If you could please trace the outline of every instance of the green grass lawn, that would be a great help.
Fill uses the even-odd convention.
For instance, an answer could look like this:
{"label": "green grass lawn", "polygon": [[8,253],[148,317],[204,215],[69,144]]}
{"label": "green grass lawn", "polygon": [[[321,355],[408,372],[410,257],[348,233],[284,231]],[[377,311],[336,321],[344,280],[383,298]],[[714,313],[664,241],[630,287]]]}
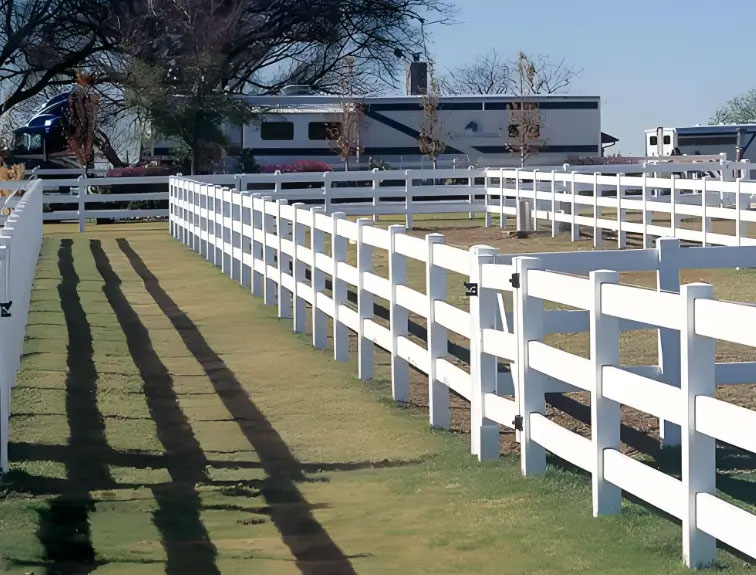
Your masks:
{"label": "green grass lawn", "polygon": [[[468,436],[428,430],[423,410],[398,407],[389,401],[388,371],[382,363],[373,382],[357,382],[354,362],[338,364],[310,346],[309,336],[292,336],[290,324],[170,237],[164,224],[93,227],[81,236],[65,225],[48,227],[34,289],[23,366],[14,394],[11,428],[12,471],[0,482],[0,572],[15,574],[214,574],[447,573],[451,574],[682,573],[680,526],[626,499],[622,516],[593,519],[588,476],[552,465],[544,478],[522,479],[516,456],[480,465],[469,455]],[[720,567],[731,573],[756,573],[732,554],[720,551]]]}

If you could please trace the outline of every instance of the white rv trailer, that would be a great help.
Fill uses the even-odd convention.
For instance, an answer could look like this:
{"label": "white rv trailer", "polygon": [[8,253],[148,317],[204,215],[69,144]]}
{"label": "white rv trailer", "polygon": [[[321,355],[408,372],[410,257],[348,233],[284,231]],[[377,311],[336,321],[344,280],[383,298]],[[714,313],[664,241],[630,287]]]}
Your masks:
{"label": "white rv trailer", "polygon": [[[236,155],[243,149],[251,149],[257,162],[262,166],[291,164],[301,160],[311,160],[326,163],[337,169],[344,169],[334,141],[328,139],[343,116],[341,97],[317,95],[247,96],[245,99],[257,113],[255,119],[246,125],[225,126],[224,130],[229,143],[229,155]],[[520,166],[520,153],[511,149],[512,139],[509,134],[517,127],[511,111],[520,101],[516,96],[452,96],[439,98],[439,117],[441,130],[445,135],[446,150],[438,160],[439,167],[478,165],[490,167]],[[373,161],[387,163],[394,169],[430,167],[430,159],[422,157],[417,142],[424,116],[422,96],[368,97],[353,100],[361,104],[362,110],[359,132],[360,158],[350,157],[350,169],[367,169]],[[561,165],[576,157],[600,157],[602,152],[600,98],[557,95],[528,97],[528,102],[536,102],[540,111],[540,133],[533,146],[538,150],[526,160],[527,166]],[[171,149],[168,141],[153,144],[153,155],[168,155]]]}
{"label": "white rv trailer", "polygon": [[647,156],[675,156],[679,155],[696,156],[712,156],[726,154],[726,159],[731,161],[746,160],[756,163],[756,124],[740,124],[736,125],[723,125],[701,126],[670,128],[658,128],[645,130],[645,148]]}

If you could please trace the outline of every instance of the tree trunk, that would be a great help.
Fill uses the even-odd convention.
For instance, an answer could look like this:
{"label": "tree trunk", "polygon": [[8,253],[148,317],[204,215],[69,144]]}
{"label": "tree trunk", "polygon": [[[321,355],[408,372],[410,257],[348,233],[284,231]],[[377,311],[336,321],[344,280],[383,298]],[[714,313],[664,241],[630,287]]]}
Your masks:
{"label": "tree trunk", "polygon": [[95,136],[95,143],[107,160],[112,164],[114,168],[120,168],[127,167],[128,164],[123,162],[113,148],[107,135],[103,131],[98,131]]}

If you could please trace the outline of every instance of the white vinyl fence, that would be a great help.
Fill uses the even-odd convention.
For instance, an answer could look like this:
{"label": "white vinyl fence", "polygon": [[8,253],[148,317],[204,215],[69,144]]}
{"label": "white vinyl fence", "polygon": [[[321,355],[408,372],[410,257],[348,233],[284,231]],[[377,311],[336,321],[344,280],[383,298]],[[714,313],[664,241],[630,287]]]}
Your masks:
{"label": "white vinyl fence", "polygon": [[[391,353],[392,393],[397,401],[408,401],[410,365],[428,376],[430,425],[449,427],[449,390],[468,400],[471,407],[471,451],[481,460],[499,457],[499,425],[519,430],[523,474],[544,473],[547,450],[592,474],[594,515],[619,513],[622,489],[682,520],[685,563],[697,567],[714,561],[716,539],[756,558],[756,516],[716,495],[715,439],[756,453],[756,412],[713,398],[717,384],[756,383],[756,363],[715,363],[714,340],[725,340],[756,348],[756,306],[714,301],[710,285],[679,286],[679,269],[690,268],[756,266],[756,247],[681,248],[677,240],[660,240],[657,249],[510,256],[483,245],[465,251],[445,244],[443,235],[431,234],[422,239],[407,235],[404,225],[378,229],[369,219],[347,220],[343,212],[325,213],[323,205],[308,207],[180,178],[171,178],[171,234],[215,264],[293,322],[294,331],[303,333],[309,316],[314,347],[326,348],[330,317],[335,359],[347,360],[349,331],[357,335],[359,377],[372,378],[375,345]],[[668,433],[677,430],[683,464],[679,479],[620,453],[620,403],[663,419]],[[545,417],[545,393],[582,390],[591,394],[591,438],[580,436]],[[629,367],[619,364],[619,338],[622,330],[659,329],[661,350],[660,366]],[[590,360],[543,343],[547,333],[590,332]],[[656,271],[660,290],[619,285],[617,271]],[[449,273],[467,282],[469,305],[465,310],[453,305],[446,292]],[[470,342],[469,366],[449,360],[449,331]],[[407,268],[412,259],[425,267],[425,294],[407,286]],[[410,334],[409,314],[422,317],[428,327],[425,346]],[[372,256],[378,249],[386,252],[389,264],[388,278],[375,273]],[[374,298],[388,301],[389,325],[375,316]],[[356,243],[356,265],[347,264],[348,242]],[[514,311],[505,311],[503,293],[512,292]],[[546,300],[573,309],[545,310]],[[356,293],[356,307],[349,303],[349,288]],[[500,360],[510,364],[510,372],[499,368]]]}
{"label": "white vinyl fence", "polygon": [[[532,210],[532,229],[539,229],[540,224],[550,224],[553,236],[563,227],[570,230],[572,241],[579,239],[581,226],[592,233],[595,247],[602,246],[602,232],[607,231],[616,234],[618,249],[627,246],[627,233],[641,234],[644,246],[651,246],[656,237],[670,236],[704,245],[756,245],[756,239],[748,237],[748,225],[756,220],[756,211],[750,210],[756,194],[756,181],[699,178],[655,177],[648,173],[636,176],[595,174],[556,171],[488,170],[486,184],[486,225],[491,225],[492,215],[499,215],[499,226],[507,227],[507,217],[516,216],[520,200],[527,200],[538,208]],[[726,233],[711,231],[714,219],[732,222]],[[664,214],[669,220],[669,225],[661,225],[652,218]],[[689,225],[683,226],[684,218],[695,218]]]}
{"label": "white vinyl fence", "polygon": [[[42,240],[42,185],[34,181],[17,201],[13,201],[15,207],[0,229],[0,471],[8,471],[8,424],[10,413],[11,387],[15,386],[16,374],[20,364],[30,301],[31,288]],[[3,198],[5,205],[12,203]]]}

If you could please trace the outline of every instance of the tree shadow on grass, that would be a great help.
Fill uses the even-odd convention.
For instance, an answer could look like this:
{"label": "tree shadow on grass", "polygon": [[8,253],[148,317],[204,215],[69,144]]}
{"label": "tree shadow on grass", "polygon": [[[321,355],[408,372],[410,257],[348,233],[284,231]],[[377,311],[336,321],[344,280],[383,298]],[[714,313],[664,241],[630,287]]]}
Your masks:
{"label": "tree shadow on grass", "polygon": [[194,485],[210,481],[205,470],[208,462],[179,403],[173,387],[173,379],[154,349],[149,332],[123,293],[120,278],[115,272],[99,240],[90,240],[90,249],[95,261],[96,267],[104,282],[102,289],[125,335],[130,355],[142,378],[144,394],[150,414],[156,425],[157,436],[164,448],[163,462],[177,488],[153,490],[157,506],[152,519],[161,534],[163,546],[167,556],[166,571],[167,575],[180,575],[194,571],[209,575],[221,573],[215,563],[217,552],[200,517],[201,499]]}
{"label": "tree shadow on grass", "polygon": [[204,370],[221,400],[260,459],[267,478],[259,483],[260,492],[270,507],[270,517],[294,557],[300,572],[306,575],[325,574],[351,574],[356,573],[348,558],[313,515],[310,505],[295,484],[304,479],[302,467],[273,426],[251,399],[235,375],[209,344],[189,316],[175,303],[140,257],[125,239],[118,239],[117,243],[143,282],[148,292],[164,314],[168,318],[186,346]]}

